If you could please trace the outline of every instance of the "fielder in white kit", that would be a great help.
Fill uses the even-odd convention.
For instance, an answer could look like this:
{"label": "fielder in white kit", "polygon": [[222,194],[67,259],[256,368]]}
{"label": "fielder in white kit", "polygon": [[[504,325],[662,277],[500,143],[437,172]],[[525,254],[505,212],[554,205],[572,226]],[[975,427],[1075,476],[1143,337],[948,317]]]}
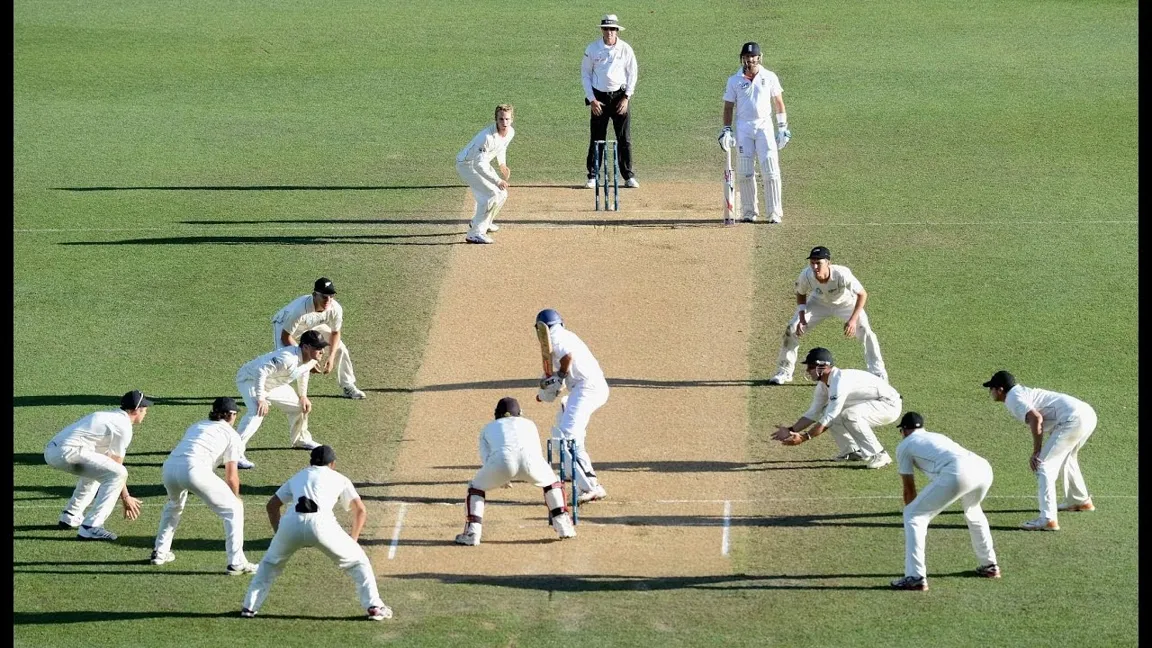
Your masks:
{"label": "fielder in white kit", "polygon": [[[254,617],[263,604],[273,583],[283,571],[288,560],[301,548],[315,547],[334,561],[354,582],[362,605],[366,610],[368,619],[374,621],[392,618],[393,612],[380,598],[372,566],[358,539],[366,521],[366,509],[351,481],[334,469],[336,454],[330,446],[322,445],[312,449],[309,467],[298,472],[282,485],[268,501],[266,508],[274,536],[247,590],[240,616],[246,618]],[[337,504],[353,512],[351,534],[343,530],[332,511]],[[281,518],[281,509],[286,504],[292,508]]]}
{"label": "fielder in white kit", "polygon": [[322,276],[315,282],[313,293],[296,298],[273,316],[273,349],[296,345],[299,338],[305,331],[316,330],[329,345],[327,352],[317,361],[317,373],[328,374],[334,369],[344,397],[352,399],[363,399],[367,396],[356,387],[356,381],[349,353],[342,337],[343,309],[335,298],[336,291],[331,280]]}
{"label": "fielder in white kit", "polygon": [[[257,566],[249,563],[243,552],[244,524],[244,509],[239,494],[240,483],[237,463],[242,455],[243,443],[233,426],[238,410],[235,400],[229,397],[221,397],[214,400],[207,420],[197,422],[187,429],[182,439],[162,465],[162,479],[168,498],[161,515],[158,532],[150,559],[152,565],[162,565],[175,560],[175,554],[171,551],[172,543],[190,492],[201,498],[212,512],[223,520],[225,538],[225,548],[228,560],[225,572],[230,575],[253,574]],[[213,471],[222,462],[226,476],[222,479]]]}
{"label": "fielder in white kit", "polygon": [[103,526],[113,510],[118,496],[123,504],[125,518],[131,521],[139,517],[141,501],[131,496],[126,485],[127,469],[122,465],[133,436],[132,426],[142,422],[152,402],[137,389],[122,395],[120,409],[93,413],[72,424],[54,436],[46,446],[44,453],[46,463],[54,468],[80,477],[72,496],[59,518],[58,525],[60,529],[78,529],[78,539],[114,541],[118,536]]}
{"label": "fielder in white kit", "polygon": [[[495,242],[487,233],[498,231],[499,227],[492,222],[508,198],[507,188],[510,171],[506,163],[507,148],[516,133],[512,127],[514,108],[506,103],[495,108],[495,123],[482,129],[456,157],[457,174],[470,186],[476,204],[475,212],[465,239],[467,243],[488,244]],[[502,178],[497,176],[492,166],[493,158],[498,163]]]}
{"label": "fielder in white kit", "polygon": [[499,400],[495,408],[495,419],[484,426],[480,433],[479,450],[482,466],[469,484],[466,500],[466,524],[464,532],[456,536],[455,543],[472,547],[481,543],[486,492],[509,485],[512,481],[529,481],[542,489],[549,520],[560,539],[575,537],[575,531],[564,496],[563,485],[542,454],[538,429],[532,421],[522,417],[519,403],[514,397],[504,397]]}
{"label": "fielder in white kit", "polygon": [[[241,367],[237,374],[236,383],[245,403],[246,413],[239,425],[238,432],[245,447],[260,426],[272,404],[286,413],[288,420],[291,447],[309,450],[318,446],[308,430],[308,416],[312,408],[307,393],[309,375],[328,344],[317,331],[305,331],[301,337],[299,346],[283,347],[254,359]],[[242,469],[251,469],[256,465],[243,455],[237,465]],[[296,382],[296,391],[290,386]]]}
{"label": "fielder in white kit", "polygon": [[808,259],[810,265],[801,272],[795,283],[797,310],[785,329],[776,372],[769,380],[769,384],[778,385],[792,381],[801,336],[826,318],[833,316],[844,321],[844,337],[854,337],[863,343],[866,364],[869,372],[887,382],[888,377],[877,339],[864,308],[869,294],[846,266],[830,264],[830,252],[827,247],[817,246],[811,249]]}
{"label": "fielder in white kit", "polygon": [[[721,147],[727,153],[734,144],[738,152],[736,173],[743,222],[755,222],[759,212],[755,174],[755,162],[758,156],[765,190],[765,201],[769,223],[780,223],[782,219],[781,176],[779,164],[779,150],[784,148],[791,138],[780,82],[777,75],[761,66],[761,48],[756,42],[748,42],[743,45],[740,55],[742,69],[728,79],[723,98],[722,130],[718,139]],[[775,112],[776,132],[771,121]],[[735,117],[735,138],[732,128]]]}
{"label": "fielder in white kit", "polygon": [[[932,519],[957,500],[961,501],[965,520],[969,530],[973,549],[979,562],[975,574],[988,578],[1001,578],[988,521],[981,506],[993,481],[993,471],[987,460],[964,448],[946,436],[925,430],[923,417],[915,412],[907,412],[898,425],[903,438],[896,448],[897,469],[903,484],[905,544],[905,576],[890,583],[893,589],[927,591],[925,551],[928,526]],[[914,473],[917,467],[932,480],[917,494]]]}
{"label": "fielder in white kit", "polygon": [[[786,445],[799,445],[828,430],[832,435],[839,449],[836,461],[864,460],[866,468],[877,469],[890,464],[892,460],[875,435],[872,427],[894,423],[899,416],[902,403],[899,393],[886,382],[865,371],[836,368],[832,354],[828,349],[817,347],[809,351],[804,361],[809,376],[816,384],[811,407],[790,427],[779,426],[772,437]],[[811,425],[811,431],[804,432]]]}
{"label": "fielder in white kit", "polygon": [[[1014,417],[1029,426],[1033,441],[1033,451],[1028,464],[1037,477],[1040,516],[1021,525],[1024,530],[1059,531],[1057,511],[1084,512],[1095,510],[1078,462],[1078,454],[1094,431],[1098,422],[1096,413],[1092,407],[1083,401],[1062,393],[1019,385],[1012,374],[1003,370],[995,373],[990,380],[984,383],[994,401],[1003,403]],[[1058,475],[1062,475],[1064,502],[1056,504],[1056,483]],[[1045,429],[1049,432],[1047,442],[1042,442]]]}
{"label": "fielder in white kit", "polygon": [[[552,366],[556,367],[555,380],[544,379],[541,383],[547,385],[538,391],[537,400],[541,402],[553,402],[565,386],[571,392],[561,401],[561,409],[551,433],[552,437],[563,440],[573,439],[576,448],[574,484],[578,492],[577,503],[585,503],[605,498],[607,493],[596,477],[585,443],[587,427],[592,414],[608,401],[609,388],[601,367],[585,343],[575,334],[565,328],[558,312],[552,309],[546,309],[539,312],[535,321],[547,325],[552,348]],[[560,465],[567,465],[568,459],[564,443],[560,443],[561,450]]]}

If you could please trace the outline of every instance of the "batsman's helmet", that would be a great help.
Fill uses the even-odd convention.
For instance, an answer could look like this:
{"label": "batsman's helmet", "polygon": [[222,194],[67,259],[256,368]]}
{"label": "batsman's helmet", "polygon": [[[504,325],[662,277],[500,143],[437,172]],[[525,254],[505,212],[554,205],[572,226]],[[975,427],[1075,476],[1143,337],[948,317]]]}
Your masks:
{"label": "batsman's helmet", "polygon": [[822,347],[815,347],[808,352],[803,362],[806,366],[834,366],[834,359],[830,350]]}
{"label": "batsman's helmet", "polygon": [[761,50],[760,45],[756,42],[748,42],[743,45],[740,53],[740,57],[749,56],[761,56]]}
{"label": "batsman's helmet", "polygon": [[542,322],[546,324],[546,326],[550,327],[557,324],[564,324],[560,315],[556,310],[548,308],[541,311],[537,314],[535,322],[539,323]]}

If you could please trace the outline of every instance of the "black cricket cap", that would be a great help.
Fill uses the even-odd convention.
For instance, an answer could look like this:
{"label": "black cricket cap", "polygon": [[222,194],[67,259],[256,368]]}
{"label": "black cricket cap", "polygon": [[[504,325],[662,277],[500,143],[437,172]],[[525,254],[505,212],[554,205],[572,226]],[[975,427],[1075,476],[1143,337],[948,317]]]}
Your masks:
{"label": "black cricket cap", "polygon": [[815,347],[808,352],[802,364],[810,366],[812,365],[825,366],[834,366],[834,359],[830,350],[822,347]]}
{"label": "black cricket cap", "polygon": [[153,402],[145,397],[143,393],[139,390],[132,390],[121,397],[121,409],[128,410],[133,410],[152,406]]}
{"label": "black cricket cap", "polygon": [[924,426],[924,421],[922,416],[918,413],[913,411],[909,411],[902,417],[898,425],[899,429],[922,429]]}
{"label": "black cricket cap", "polygon": [[999,370],[989,380],[983,383],[983,387],[988,388],[1001,388],[1007,390],[1012,388],[1017,384],[1014,376],[1006,370]]}
{"label": "black cricket cap", "polygon": [[223,414],[239,412],[235,399],[228,397],[218,397],[213,402],[211,411],[214,413]]}
{"label": "black cricket cap", "polygon": [[334,295],[337,293],[331,280],[324,277],[322,277],[315,281],[314,292],[315,292],[327,295]]}
{"label": "black cricket cap", "polygon": [[521,416],[521,408],[519,402],[513,397],[508,396],[500,399],[497,404],[494,412],[496,420],[506,416]]}
{"label": "black cricket cap", "polygon": [[817,246],[812,248],[807,258],[810,260],[817,259],[821,259],[830,260],[831,256],[829,249],[823,246]]}
{"label": "black cricket cap", "polygon": [[328,445],[321,445],[311,450],[310,459],[310,464],[314,466],[326,466],[336,461],[336,454],[333,448]]}
{"label": "black cricket cap", "polygon": [[307,345],[316,349],[322,349],[330,345],[320,334],[320,333],[314,330],[309,330],[302,334],[299,341],[299,346]]}

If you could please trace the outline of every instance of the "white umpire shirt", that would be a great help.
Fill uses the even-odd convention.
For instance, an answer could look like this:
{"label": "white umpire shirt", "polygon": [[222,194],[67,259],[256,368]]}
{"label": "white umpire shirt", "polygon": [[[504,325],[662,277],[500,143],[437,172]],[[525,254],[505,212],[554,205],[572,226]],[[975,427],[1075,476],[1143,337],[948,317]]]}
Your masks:
{"label": "white umpire shirt", "polygon": [[852,369],[842,369],[833,367],[826,386],[822,380],[817,382],[812,402],[808,410],[802,417],[815,421],[822,426],[826,427],[841,414],[845,408],[871,401],[882,401],[892,404],[901,403],[899,393],[881,378],[862,370]]}
{"label": "white umpire shirt", "polygon": [[215,421],[206,419],[190,426],[181,440],[170,454],[167,461],[180,460],[197,467],[206,467],[210,470],[223,463],[238,462],[243,454],[243,444],[237,431],[227,421]]}
{"label": "white umpire shirt", "polygon": [[131,422],[126,411],[117,408],[117,410],[96,412],[77,421],[55,435],[50,443],[56,443],[59,448],[67,447],[90,451],[100,454],[110,454],[124,458],[133,435]]}
{"label": "white umpire shirt", "polygon": [[981,457],[963,447],[945,435],[920,429],[901,440],[896,449],[896,458],[899,475],[914,475],[914,468],[918,468],[932,479],[944,474],[958,474],[967,462]]}
{"label": "white umpire shirt", "polygon": [[511,416],[494,420],[486,424],[482,429],[479,440],[479,455],[482,462],[486,462],[491,455],[506,449],[535,449],[538,453],[540,449],[540,435],[537,427],[531,420],[521,417]]}
{"label": "white umpire shirt", "polygon": [[771,98],[782,95],[782,89],[777,75],[761,66],[754,78],[750,80],[745,76],[742,70],[728,78],[723,101],[735,104],[734,118],[738,129],[741,124],[748,124],[754,127],[772,129],[772,120],[774,110]]}
{"label": "white umpire shirt", "polygon": [[1004,402],[1009,412],[1016,418],[1022,422],[1027,422],[1027,413],[1033,409],[1037,410],[1044,419],[1046,429],[1049,423],[1054,424],[1066,422],[1076,414],[1083,409],[1092,409],[1087,403],[1068,395],[1037,388],[1029,388],[1018,384],[1008,391]]}
{"label": "white umpire shirt", "polygon": [[552,345],[552,361],[553,367],[559,368],[561,358],[568,355],[572,356],[568,377],[566,382],[570,390],[583,386],[594,388],[601,387],[607,390],[607,383],[603,372],[598,362],[587,346],[577,335],[560,325],[549,326],[549,335]]}
{"label": "white umpire shirt", "polygon": [[638,66],[633,50],[629,44],[618,38],[614,46],[608,47],[601,38],[593,42],[586,48],[582,64],[582,81],[586,99],[590,102],[596,99],[592,89],[604,92],[613,92],[623,88],[626,96],[630,97],[634,94],[638,75]]}
{"label": "white umpire shirt", "polygon": [[325,310],[317,312],[314,305],[313,296],[309,293],[294,300],[285,306],[273,316],[272,322],[280,325],[281,329],[287,331],[293,338],[298,340],[301,334],[320,325],[327,325],[332,332],[338,332],[342,329],[343,314],[342,307],[334,298],[329,301]]}
{"label": "white umpire shirt", "polygon": [[256,383],[255,396],[259,400],[264,400],[268,391],[296,381],[298,395],[306,396],[309,373],[316,361],[302,362],[301,348],[297,346],[287,346],[265,354],[243,365],[237,373],[237,382],[251,381]]}
{"label": "white umpire shirt", "polygon": [[335,518],[333,510],[338,503],[345,512],[351,509],[351,502],[360,498],[352,482],[342,474],[326,466],[308,466],[294,475],[277,490],[275,495],[294,513],[294,506],[300,497],[306,497],[316,503],[318,510],[315,514]]}
{"label": "white umpire shirt", "polygon": [[795,293],[807,296],[807,303],[817,302],[830,307],[854,305],[857,297],[864,289],[862,285],[847,267],[840,265],[829,265],[830,277],[826,283],[821,283],[816,279],[814,271],[811,266],[806,267],[800,274],[795,284]]}
{"label": "white umpire shirt", "polygon": [[504,137],[500,135],[496,124],[492,123],[480,131],[458,155],[456,159],[457,163],[469,163],[482,168],[489,168],[494,157],[499,165],[506,166],[506,159],[507,149],[515,134],[514,128],[509,126]]}

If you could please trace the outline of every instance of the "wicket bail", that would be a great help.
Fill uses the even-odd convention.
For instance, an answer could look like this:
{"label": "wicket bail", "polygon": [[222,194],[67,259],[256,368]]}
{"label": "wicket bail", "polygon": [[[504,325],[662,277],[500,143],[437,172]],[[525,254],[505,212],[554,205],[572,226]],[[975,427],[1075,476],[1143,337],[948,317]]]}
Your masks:
{"label": "wicket bail", "polygon": [[[601,211],[601,188],[603,188],[603,210],[619,211],[619,184],[618,147],[616,141],[595,140],[594,144],[595,162],[594,166],[595,190],[595,210]],[[609,190],[611,186],[613,202],[609,207]],[[611,166],[607,165],[609,148],[611,152]],[[611,185],[608,184],[611,178]]]}

